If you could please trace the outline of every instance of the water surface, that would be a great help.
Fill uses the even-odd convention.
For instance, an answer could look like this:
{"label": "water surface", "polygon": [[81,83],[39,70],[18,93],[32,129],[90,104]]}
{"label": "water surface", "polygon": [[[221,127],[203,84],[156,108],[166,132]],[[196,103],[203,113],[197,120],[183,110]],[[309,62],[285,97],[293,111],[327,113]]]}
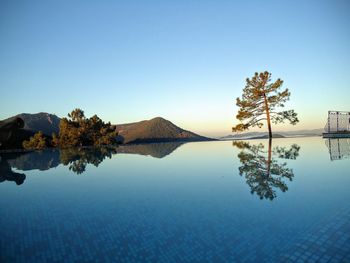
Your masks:
{"label": "water surface", "polygon": [[125,146],[115,148],[50,150],[46,151],[16,154],[1,154],[0,183],[0,236],[0,262],[306,262],[350,262],[350,139],[333,141],[316,138],[274,139],[270,147],[267,140],[254,140],[235,143],[228,141],[188,143],[167,143]]}

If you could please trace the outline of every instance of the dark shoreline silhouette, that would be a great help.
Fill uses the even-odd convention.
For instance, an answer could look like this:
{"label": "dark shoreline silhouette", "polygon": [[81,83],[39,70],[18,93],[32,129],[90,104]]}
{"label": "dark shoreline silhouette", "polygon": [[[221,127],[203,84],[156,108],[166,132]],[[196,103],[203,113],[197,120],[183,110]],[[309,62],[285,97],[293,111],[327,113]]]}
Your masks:
{"label": "dark shoreline silhouette", "polygon": [[[12,170],[12,166],[10,164],[8,160],[5,156],[1,156],[0,154],[0,183],[6,181],[12,181],[19,185],[23,184],[24,180],[26,179],[26,175],[22,173],[13,172]],[[11,157],[9,154],[7,157]]]}

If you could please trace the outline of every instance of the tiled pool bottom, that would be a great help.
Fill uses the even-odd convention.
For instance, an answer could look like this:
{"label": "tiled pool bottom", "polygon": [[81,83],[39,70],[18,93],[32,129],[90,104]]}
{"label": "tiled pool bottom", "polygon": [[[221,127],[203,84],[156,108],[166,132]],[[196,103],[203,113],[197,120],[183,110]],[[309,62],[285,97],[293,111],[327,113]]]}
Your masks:
{"label": "tiled pool bottom", "polygon": [[291,252],[284,253],[280,258],[280,262],[295,262],[300,263],[304,262],[315,263],[319,262],[324,263],[350,262],[350,209],[345,209],[320,222],[302,235],[302,237],[295,241],[286,250]]}
{"label": "tiled pool bottom", "polygon": [[[293,181],[286,181],[287,190],[281,192],[276,186],[273,200],[263,199],[251,190],[244,176],[239,175],[239,169],[242,165],[236,157],[241,151],[233,148],[231,142],[222,142],[187,144],[178,148],[173,154],[164,156],[164,149],[147,149],[158,158],[120,153],[104,161],[98,168],[88,165],[84,174],[75,174],[57,161],[57,154],[25,156],[10,162],[14,172],[26,173],[24,184],[17,185],[12,181],[5,181],[0,184],[0,262],[177,262],[346,262],[350,262],[350,191],[349,160],[332,162],[322,140],[296,139],[301,148],[299,157],[294,160],[285,160],[288,168],[293,169]],[[33,169],[34,159],[38,159],[39,168]],[[279,145],[283,145],[284,140],[279,140]],[[281,160],[275,159],[283,167]]]}
{"label": "tiled pool bottom", "polygon": [[[315,223],[307,229],[289,225],[285,232],[280,230],[280,234],[276,236],[276,229],[271,229],[271,225],[259,224],[259,220],[244,223],[235,217],[229,218],[225,217],[220,221],[212,222],[213,218],[198,217],[198,210],[188,211],[183,215],[169,216],[169,211],[163,211],[159,213],[145,209],[124,211],[124,214],[102,213],[97,209],[80,213],[65,213],[72,207],[66,207],[65,211],[55,209],[38,211],[28,219],[29,211],[23,210],[22,216],[18,218],[11,218],[13,231],[1,231],[1,262],[350,262],[350,209],[341,211],[334,215]],[[235,226],[233,229],[228,220]],[[3,228],[9,227],[3,224]]]}

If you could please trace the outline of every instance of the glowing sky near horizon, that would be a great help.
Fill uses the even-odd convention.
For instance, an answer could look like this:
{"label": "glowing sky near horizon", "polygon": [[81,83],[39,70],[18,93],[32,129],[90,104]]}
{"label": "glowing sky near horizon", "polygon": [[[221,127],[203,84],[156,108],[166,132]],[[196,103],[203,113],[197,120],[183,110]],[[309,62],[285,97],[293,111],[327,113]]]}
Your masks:
{"label": "glowing sky near horizon", "polygon": [[102,119],[116,123],[131,122],[161,116],[184,128],[204,135],[215,136],[229,134],[235,122],[236,107],[235,98],[240,96],[247,77],[251,77],[256,71],[271,71],[273,79],[282,78],[292,94],[285,109],[295,109],[299,114],[300,123],[296,126],[284,125],[275,126],[274,130],[289,130],[323,128],[328,110],[350,110],[350,85],[348,80],[350,65],[350,1],[344,1],[124,1],[13,1],[1,0],[0,8],[0,120],[24,112],[45,112],[54,113],[61,117],[77,107],[83,108],[87,116],[97,113]]}

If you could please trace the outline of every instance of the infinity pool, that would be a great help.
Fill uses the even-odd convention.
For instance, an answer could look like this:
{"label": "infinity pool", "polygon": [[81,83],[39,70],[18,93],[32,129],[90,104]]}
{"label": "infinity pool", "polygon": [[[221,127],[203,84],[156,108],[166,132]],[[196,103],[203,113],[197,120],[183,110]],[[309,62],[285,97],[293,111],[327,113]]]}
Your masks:
{"label": "infinity pool", "polygon": [[267,140],[202,142],[181,144],[169,143],[123,146],[117,148],[52,150],[17,154],[1,153],[0,180],[0,262],[15,262],[350,262],[350,139],[330,140],[315,138],[300,138],[274,139],[270,146]]}

